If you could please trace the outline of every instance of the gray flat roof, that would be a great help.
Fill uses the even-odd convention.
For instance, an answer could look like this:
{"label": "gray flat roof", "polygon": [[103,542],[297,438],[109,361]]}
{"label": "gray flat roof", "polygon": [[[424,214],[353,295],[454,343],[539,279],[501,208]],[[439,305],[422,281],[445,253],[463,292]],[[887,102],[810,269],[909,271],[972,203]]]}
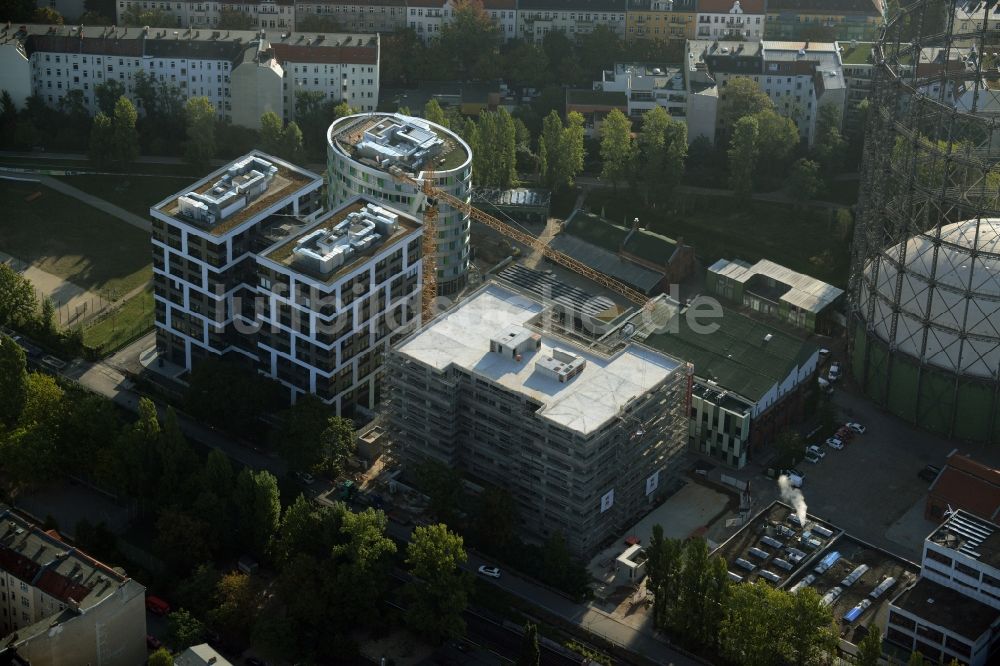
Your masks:
{"label": "gray flat roof", "polygon": [[[491,338],[510,327],[523,327],[544,309],[540,302],[491,281],[399,345],[398,353],[440,371],[453,366],[488,380],[542,404],[537,413],[542,418],[584,436],[592,434],[613,419],[634,400],[651,390],[684,366],[681,362],[652,349],[632,344],[609,358],[598,356],[566,339],[540,332],[540,349],[528,353],[522,361],[489,351]],[[555,348],[567,350],[584,358],[587,362],[583,371],[568,383],[549,378],[535,371],[535,360],[551,355]]]}
{"label": "gray flat roof", "polygon": [[931,623],[947,629],[973,641],[989,630],[1000,618],[1000,611],[950,588],[944,586],[925,578],[920,578],[917,583],[894,600],[893,605]]}

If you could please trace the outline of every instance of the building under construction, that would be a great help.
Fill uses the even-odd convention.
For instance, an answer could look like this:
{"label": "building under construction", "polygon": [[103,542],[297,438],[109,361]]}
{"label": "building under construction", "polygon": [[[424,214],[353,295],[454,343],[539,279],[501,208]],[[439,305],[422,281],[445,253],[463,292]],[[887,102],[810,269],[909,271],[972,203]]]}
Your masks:
{"label": "building under construction", "polygon": [[1000,16],[988,11],[976,26],[959,27],[949,4],[934,0],[916,0],[888,23],[874,49],[875,74],[867,131],[859,212],[854,241],[850,285],[850,338],[853,373],[867,395],[892,412],[933,431],[961,439],[1000,442],[1000,174],[1000,106],[996,92],[1000,87]]}
{"label": "building under construction", "polygon": [[596,339],[564,329],[550,307],[537,297],[496,283],[488,283],[396,346],[389,356],[390,420],[396,453],[409,462],[432,459],[461,470],[468,479],[508,489],[517,505],[523,531],[540,539],[562,532],[572,551],[586,556],[620,533],[655,502],[659,492],[673,485],[686,444],[692,373],[689,365],[634,341],[643,331],[621,316],[623,327]]}

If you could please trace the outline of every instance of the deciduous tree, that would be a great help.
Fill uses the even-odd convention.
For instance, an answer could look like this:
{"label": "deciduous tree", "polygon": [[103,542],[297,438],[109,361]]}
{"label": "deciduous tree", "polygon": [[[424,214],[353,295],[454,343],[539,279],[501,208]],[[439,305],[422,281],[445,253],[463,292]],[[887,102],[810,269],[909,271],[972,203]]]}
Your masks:
{"label": "deciduous tree", "polygon": [[341,536],[344,542],[334,546],[331,553],[336,564],[336,579],[335,586],[338,603],[334,605],[334,613],[340,616],[343,627],[358,623],[363,626],[374,625],[385,597],[396,548],[395,543],[386,535],[387,519],[383,512],[369,508],[362,512],[345,512],[342,517]]}
{"label": "deciduous tree", "polygon": [[206,634],[205,625],[184,608],[180,608],[169,614],[167,618],[168,628],[167,642],[177,651],[182,651],[189,647],[203,642]]}
{"label": "deciduous tree", "polygon": [[148,666],[174,666],[174,660],[169,650],[163,647],[161,647],[150,654],[146,662]]}
{"label": "deciduous tree", "polygon": [[33,287],[29,280],[14,270],[8,264],[0,263],[0,325],[6,325],[16,322],[26,321],[32,317],[37,309],[37,301]]}
{"label": "deciduous tree", "polygon": [[12,338],[0,333],[0,424],[12,426],[17,422],[23,410],[27,397],[27,384],[28,378],[25,354],[21,348]]}
{"label": "deciduous tree", "polygon": [[619,109],[613,109],[606,117],[601,127],[601,135],[600,154],[602,162],[602,178],[611,182],[615,191],[617,191],[619,182],[625,178],[631,166],[635,148],[631,133],[631,122]]}
{"label": "deciduous tree", "polygon": [[119,99],[126,94],[126,90],[123,84],[115,79],[109,79],[95,86],[94,87],[95,98],[99,111],[104,113],[109,118],[114,115],[115,107]]}
{"label": "deciduous tree", "polygon": [[191,97],[184,105],[184,111],[187,140],[185,146],[185,158],[191,165],[204,169],[216,152],[215,131],[215,109],[207,97]]}
{"label": "deciduous tree", "polygon": [[522,646],[516,662],[516,666],[537,666],[540,662],[540,654],[537,625],[531,622],[526,622],[524,629],[524,636],[522,642]]}
{"label": "deciduous tree", "polygon": [[261,125],[259,136],[260,144],[262,150],[267,153],[277,155],[281,149],[282,137],[282,120],[274,111],[268,111],[261,115],[260,121]]}
{"label": "deciduous tree", "polygon": [[819,663],[823,655],[835,652],[838,638],[833,626],[833,616],[830,608],[822,603],[819,593],[813,588],[808,586],[790,596],[785,623],[788,627],[788,657],[791,662],[800,666]]}
{"label": "deciduous tree", "polygon": [[724,130],[732,130],[739,119],[749,115],[753,115],[765,110],[773,108],[773,102],[755,81],[747,77],[740,76],[731,78],[727,81],[726,85],[720,89],[719,112]]}
{"label": "deciduous tree", "polygon": [[816,162],[801,157],[793,163],[788,180],[789,191],[796,200],[803,202],[813,199],[821,189],[823,181],[820,172],[820,165]]}
{"label": "deciduous tree", "polygon": [[216,606],[209,613],[210,621],[224,634],[237,641],[244,642],[248,639],[259,612],[258,589],[251,577],[239,572],[233,572],[223,575],[219,580],[216,589]]}
{"label": "deciduous tree", "polygon": [[137,115],[135,107],[127,97],[123,96],[116,101],[112,123],[112,153],[114,161],[123,168],[135,161],[139,154],[139,136],[136,129]]}
{"label": "deciduous tree", "polygon": [[268,544],[278,527],[280,516],[280,505],[279,492],[276,478],[269,472],[265,470],[255,472],[245,467],[237,477],[233,498],[237,514],[237,524],[242,544],[252,552],[259,555],[264,553]]}
{"label": "deciduous tree", "polygon": [[409,603],[405,616],[408,626],[432,642],[459,637],[464,633],[465,623],[462,615],[467,605],[472,583],[471,579],[460,567],[468,560],[461,536],[450,532],[444,524],[428,526],[419,526],[414,529],[407,550],[406,562],[414,579],[407,585],[405,593]]}
{"label": "deciduous tree", "polygon": [[444,112],[439,103],[436,99],[432,98],[424,105],[423,116],[426,120],[447,127],[448,125],[447,119]]}
{"label": "deciduous tree", "polygon": [[740,198],[749,199],[753,189],[753,173],[758,152],[758,126],[755,116],[745,116],[737,120],[734,127],[728,155],[730,187],[734,190],[735,195]]}
{"label": "deciduous tree", "polygon": [[856,659],[857,666],[879,666],[882,655],[882,639],[881,630],[874,622],[869,627],[868,632],[858,645],[858,651]]}

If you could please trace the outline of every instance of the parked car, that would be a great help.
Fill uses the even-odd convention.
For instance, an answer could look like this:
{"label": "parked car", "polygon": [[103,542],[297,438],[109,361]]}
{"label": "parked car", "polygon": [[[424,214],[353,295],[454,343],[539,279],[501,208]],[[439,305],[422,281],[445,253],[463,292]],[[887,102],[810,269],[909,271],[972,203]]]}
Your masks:
{"label": "parked car", "polygon": [[306,485],[310,485],[315,481],[314,477],[310,474],[305,472],[297,472],[296,476],[302,484]]}
{"label": "parked car", "polygon": [[860,423],[854,422],[849,422],[844,426],[855,433],[860,435],[866,433],[866,427]]}
{"label": "parked car", "polygon": [[817,455],[812,451],[807,451],[804,456],[804,460],[812,464],[820,463],[821,457]]}
{"label": "parked car", "polygon": [[841,426],[835,434],[835,438],[836,437],[846,443],[853,439],[855,435],[855,432],[845,426]]}
{"label": "parked car", "polygon": [[161,641],[151,634],[146,634],[146,644],[148,650],[153,651],[159,649],[162,645]]}
{"label": "parked car", "polygon": [[810,445],[807,449],[807,454],[811,453],[818,457],[822,459],[826,454],[826,452],[822,450],[819,446],[815,445]]}
{"label": "parked car", "polygon": [[266,666],[266,662],[261,659],[254,657],[246,657],[244,660],[244,664],[247,666]]}
{"label": "parked car", "polygon": [[937,477],[940,472],[940,468],[934,465],[927,465],[918,473],[918,477],[928,482],[933,482]]}
{"label": "parked car", "polygon": [[838,380],[840,376],[841,370],[839,362],[835,362],[830,365],[828,372],[828,377],[829,381],[834,382]]}
{"label": "parked car", "polygon": [[496,579],[499,579],[501,576],[501,570],[497,567],[489,567],[485,565],[478,566],[478,573],[482,575]]}
{"label": "parked car", "polygon": [[825,441],[826,445],[830,446],[830,447],[838,450],[843,448],[843,442],[840,438],[836,437],[830,437]]}
{"label": "parked car", "polygon": [[165,616],[171,612],[171,606],[166,601],[159,597],[150,595],[146,597],[146,607],[148,611],[156,615]]}
{"label": "parked car", "polygon": [[804,474],[794,469],[789,469],[785,470],[781,470],[780,475],[787,476],[792,487],[798,488],[801,487],[804,481]]}

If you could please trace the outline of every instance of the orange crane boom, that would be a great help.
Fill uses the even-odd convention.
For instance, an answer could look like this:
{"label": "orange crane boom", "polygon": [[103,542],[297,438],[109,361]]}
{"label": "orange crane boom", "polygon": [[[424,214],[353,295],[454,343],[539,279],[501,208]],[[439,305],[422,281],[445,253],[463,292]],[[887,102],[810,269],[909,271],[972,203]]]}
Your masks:
{"label": "orange crane boom", "polygon": [[[474,207],[469,203],[442,190],[433,184],[433,172],[429,178],[420,180],[394,167],[391,172],[394,177],[417,188],[428,198],[443,202],[456,209],[469,214],[471,218],[497,231],[503,235],[539,251],[547,258],[566,268],[584,276],[640,306],[648,307],[651,301],[647,295],[605,274],[566,254],[552,248],[534,236],[516,229],[495,217]],[[425,215],[429,212],[436,218],[436,206],[428,205]],[[426,254],[423,258],[425,267],[429,263]],[[436,266],[431,269],[436,276]]]}

